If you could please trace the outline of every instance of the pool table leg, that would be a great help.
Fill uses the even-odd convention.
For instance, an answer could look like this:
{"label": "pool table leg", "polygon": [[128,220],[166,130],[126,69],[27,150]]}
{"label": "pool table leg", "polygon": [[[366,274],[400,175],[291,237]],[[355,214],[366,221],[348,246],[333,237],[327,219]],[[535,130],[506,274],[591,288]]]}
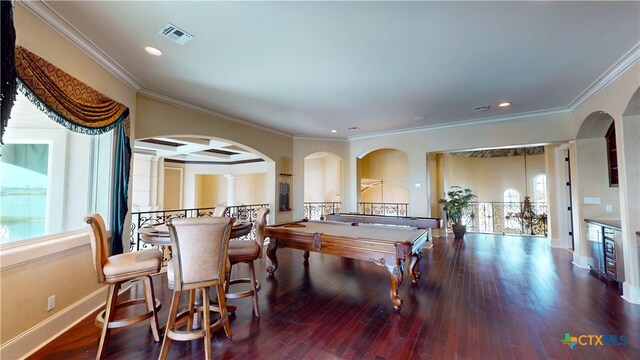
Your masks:
{"label": "pool table leg", "polygon": [[408,270],[409,276],[410,277],[413,284],[417,284],[421,274],[420,272],[416,271],[416,266],[419,260],[420,260],[420,256],[412,252],[411,256],[410,263],[407,270]]}
{"label": "pool table leg", "polygon": [[400,310],[403,301],[398,294],[399,287],[403,280],[402,261],[398,259],[394,265],[386,264],[385,266],[390,274],[390,295],[392,303],[394,310]]}
{"label": "pool table leg", "polygon": [[269,276],[273,277],[275,272],[278,267],[278,262],[276,254],[276,251],[278,247],[277,241],[271,238],[268,246],[267,249],[267,257],[271,260],[272,264],[272,265],[268,266],[266,270],[269,274]]}

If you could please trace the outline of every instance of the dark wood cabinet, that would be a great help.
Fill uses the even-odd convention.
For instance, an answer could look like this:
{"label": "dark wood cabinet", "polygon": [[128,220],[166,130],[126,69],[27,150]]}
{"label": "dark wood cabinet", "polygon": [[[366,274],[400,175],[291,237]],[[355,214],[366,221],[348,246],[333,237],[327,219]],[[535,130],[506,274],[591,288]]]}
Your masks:
{"label": "dark wood cabinet", "polygon": [[617,150],[615,128],[613,121],[605,136],[606,140],[607,156],[608,161],[608,165],[609,187],[618,187],[619,180],[618,179],[618,171]]}

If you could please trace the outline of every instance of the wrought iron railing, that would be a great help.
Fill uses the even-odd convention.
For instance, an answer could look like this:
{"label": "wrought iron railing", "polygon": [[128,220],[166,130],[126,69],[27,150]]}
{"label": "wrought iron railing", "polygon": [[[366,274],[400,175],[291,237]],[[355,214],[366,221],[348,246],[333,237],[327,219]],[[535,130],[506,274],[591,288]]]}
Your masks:
{"label": "wrought iron railing", "polygon": [[[547,223],[548,215],[548,206],[546,202],[474,202],[470,206],[463,210],[462,224],[467,226],[467,231],[469,232],[522,235],[546,236],[548,229]],[[447,227],[450,230],[451,224],[448,220]]]}
{"label": "wrought iron railing", "polygon": [[[141,227],[165,223],[172,218],[200,217],[211,216],[215,207],[208,207],[206,208],[178,209],[174,210],[142,211],[132,212],[132,217],[130,237],[130,251],[138,251],[138,250],[153,247],[141,240],[138,231]],[[257,210],[262,207],[268,207],[268,204],[254,204],[250,205],[232,206],[227,208],[225,215],[240,220],[255,222]],[[242,239],[255,239],[255,228],[252,228],[251,232]]]}
{"label": "wrought iron railing", "polygon": [[324,220],[327,214],[339,213],[341,209],[341,202],[304,202],[304,218],[311,220]]}
{"label": "wrought iron railing", "polygon": [[359,205],[359,213],[369,215],[377,215],[400,216],[407,216],[408,203],[382,203],[360,202]]}

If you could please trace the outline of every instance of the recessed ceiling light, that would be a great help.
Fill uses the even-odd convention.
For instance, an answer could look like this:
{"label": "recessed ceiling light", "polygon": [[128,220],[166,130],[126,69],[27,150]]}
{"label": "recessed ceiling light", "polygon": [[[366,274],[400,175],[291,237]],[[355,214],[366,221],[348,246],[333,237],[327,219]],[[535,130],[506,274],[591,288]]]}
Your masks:
{"label": "recessed ceiling light", "polygon": [[427,118],[426,117],[425,115],[418,115],[414,117],[414,120],[417,121],[423,121]]}
{"label": "recessed ceiling light", "polygon": [[503,102],[498,105],[501,108],[505,108],[510,106],[512,104],[509,102]]}
{"label": "recessed ceiling light", "polygon": [[337,130],[333,129],[329,131],[332,133],[336,133],[339,131]]}
{"label": "recessed ceiling light", "polygon": [[155,56],[159,56],[163,54],[162,53],[159,49],[153,47],[147,46],[146,48],[145,46],[145,51],[150,54]]}

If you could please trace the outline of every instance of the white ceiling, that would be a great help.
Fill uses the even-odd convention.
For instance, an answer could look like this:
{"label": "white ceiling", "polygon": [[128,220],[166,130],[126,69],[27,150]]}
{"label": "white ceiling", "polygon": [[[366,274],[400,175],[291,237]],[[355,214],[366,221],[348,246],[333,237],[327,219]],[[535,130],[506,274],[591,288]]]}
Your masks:
{"label": "white ceiling", "polygon": [[[416,128],[445,126],[487,119],[525,118],[529,115],[569,111],[640,56],[640,2],[519,2],[316,2],[56,1],[24,4],[40,14],[144,94],[183,103],[298,137],[345,138]],[[196,36],[186,45],[175,44],[157,33],[169,22]],[[163,51],[163,56],[153,57],[144,52],[144,46],[153,46]],[[496,105],[505,99],[514,103],[509,109],[499,109]],[[487,111],[474,113],[473,107],[487,104],[492,107]],[[425,115],[426,120],[416,121],[416,115]]]}

